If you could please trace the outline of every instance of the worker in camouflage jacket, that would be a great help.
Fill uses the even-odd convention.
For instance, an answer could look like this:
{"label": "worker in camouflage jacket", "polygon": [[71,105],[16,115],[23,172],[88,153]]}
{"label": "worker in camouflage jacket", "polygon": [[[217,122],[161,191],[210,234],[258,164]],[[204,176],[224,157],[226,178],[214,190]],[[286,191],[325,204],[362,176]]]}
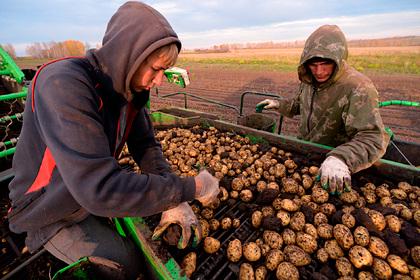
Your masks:
{"label": "worker in camouflage jacket", "polygon": [[290,117],[301,114],[299,132],[302,139],[334,147],[328,154],[319,171],[322,185],[325,189],[329,189],[330,193],[340,193],[344,190],[350,190],[351,184],[351,174],[367,168],[383,156],[389,142],[389,138],[385,131],[378,107],[378,93],[372,81],[349,65],[346,61],[348,54],[347,42],[341,30],[336,25],[324,25],[314,31],[306,41],[298,69],[298,75],[301,82],[296,97],[290,100],[278,100],[267,99],[257,104],[267,109],[277,109],[281,114]]}

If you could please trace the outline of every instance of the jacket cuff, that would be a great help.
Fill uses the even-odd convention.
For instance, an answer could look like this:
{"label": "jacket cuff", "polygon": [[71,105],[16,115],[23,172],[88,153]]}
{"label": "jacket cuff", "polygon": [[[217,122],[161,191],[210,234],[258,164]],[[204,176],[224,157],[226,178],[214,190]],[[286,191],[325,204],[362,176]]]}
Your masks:
{"label": "jacket cuff", "polygon": [[188,201],[192,201],[195,197],[196,184],[195,183],[194,177],[189,177],[185,178],[182,178],[183,182],[183,190],[181,200],[181,202]]}

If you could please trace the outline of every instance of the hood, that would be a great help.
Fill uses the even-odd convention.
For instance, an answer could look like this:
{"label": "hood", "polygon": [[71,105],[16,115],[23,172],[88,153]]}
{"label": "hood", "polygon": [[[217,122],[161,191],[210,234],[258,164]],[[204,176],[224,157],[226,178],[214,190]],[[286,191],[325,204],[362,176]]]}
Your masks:
{"label": "hood", "polygon": [[343,33],[337,25],[323,25],[313,32],[306,41],[301,57],[298,69],[299,78],[303,83],[312,84],[312,74],[306,69],[305,64],[308,60],[317,57],[329,59],[333,60],[336,65],[335,71],[329,81],[333,81],[338,78],[339,74],[343,70],[345,61],[348,55],[348,49],[346,39]]}
{"label": "hood", "polygon": [[172,43],[176,43],[180,52],[181,47],[181,43],[176,34],[168,22],[161,14],[151,7],[143,3],[137,2],[127,2],[121,6],[109,21],[102,43],[102,48],[93,50],[88,56],[89,60],[93,57],[100,70],[112,84],[113,89],[124,96],[127,101],[132,101],[132,93],[130,89],[130,82],[135,72],[140,65],[152,52],[161,47]]}

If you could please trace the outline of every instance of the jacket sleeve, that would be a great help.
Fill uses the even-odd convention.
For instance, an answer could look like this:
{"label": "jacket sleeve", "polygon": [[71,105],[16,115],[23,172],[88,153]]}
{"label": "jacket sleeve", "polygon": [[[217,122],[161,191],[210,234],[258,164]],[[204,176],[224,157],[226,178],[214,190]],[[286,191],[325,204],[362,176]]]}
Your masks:
{"label": "jacket sleeve", "polygon": [[302,85],[296,95],[296,96],[290,99],[283,99],[279,100],[279,105],[278,112],[283,115],[290,118],[300,114],[300,97],[302,89]]}
{"label": "jacket sleeve", "polygon": [[142,173],[149,173],[163,175],[167,173],[171,173],[171,169],[167,161],[163,156],[161,145],[155,138],[154,131],[151,121],[146,109],[142,108],[137,115],[134,121],[129,138],[127,142],[130,153],[141,169]]}
{"label": "jacket sleeve", "polygon": [[99,102],[93,87],[88,79],[71,71],[60,74],[51,73],[38,76],[35,104],[35,116],[39,130],[56,163],[56,167],[66,187],[74,198],[81,206],[94,215],[110,217],[139,216],[146,216],[158,213],[173,207],[184,201],[193,200],[195,192],[195,181],[191,178],[182,178],[169,173],[161,174],[137,174],[121,169],[112,154],[101,115],[99,111]]}
{"label": "jacket sleeve", "polygon": [[352,173],[354,173],[369,167],[383,156],[389,142],[389,135],[385,132],[378,106],[378,94],[376,89],[371,83],[354,89],[350,96],[347,106],[342,114],[342,118],[345,125],[345,129],[351,140],[337,147],[327,154],[329,156],[335,156],[343,160],[347,165]]}

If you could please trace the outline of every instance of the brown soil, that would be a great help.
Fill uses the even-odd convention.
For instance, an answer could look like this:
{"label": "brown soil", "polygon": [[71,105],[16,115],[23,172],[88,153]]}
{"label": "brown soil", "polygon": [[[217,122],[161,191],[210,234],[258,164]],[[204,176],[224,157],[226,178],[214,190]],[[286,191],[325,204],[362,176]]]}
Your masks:
{"label": "brown soil", "polygon": [[[185,89],[165,82],[159,90],[159,96],[175,92],[184,92],[223,103],[235,106],[238,110],[213,104],[188,96],[188,108],[217,114],[222,119],[236,122],[239,115],[240,101],[241,94],[246,91],[254,91],[274,94],[286,98],[293,97],[298,85],[298,78],[296,73],[287,73],[275,71],[253,70],[247,70],[238,68],[234,69],[217,65],[197,65],[191,71],[191,85]],[[396,74],[386,74],[368,73],[367,76],[372,79],[380,94],[380,101],[391,100],[397,100],[420,101],[420,76],[416,75]],[[420,142],[420,108],[416,107],[390,106],[381,108],[381,112],[385,125],[391,128],[397,138],[407,141]],[[161,99],[153,92],[151,98],[152,110],[170,106],[184,106],[184,100],[182,96],[172,97]],[[255,106],[257,102],[266,98],[265,96],[246,95],[244,101],[244,108],[243,115],[248,115],[255,112]],[[282,133],[296,136],[299,122],[299,117],[283,120]],[[267,113],[273,117],[279,116],[275,113]]]}

